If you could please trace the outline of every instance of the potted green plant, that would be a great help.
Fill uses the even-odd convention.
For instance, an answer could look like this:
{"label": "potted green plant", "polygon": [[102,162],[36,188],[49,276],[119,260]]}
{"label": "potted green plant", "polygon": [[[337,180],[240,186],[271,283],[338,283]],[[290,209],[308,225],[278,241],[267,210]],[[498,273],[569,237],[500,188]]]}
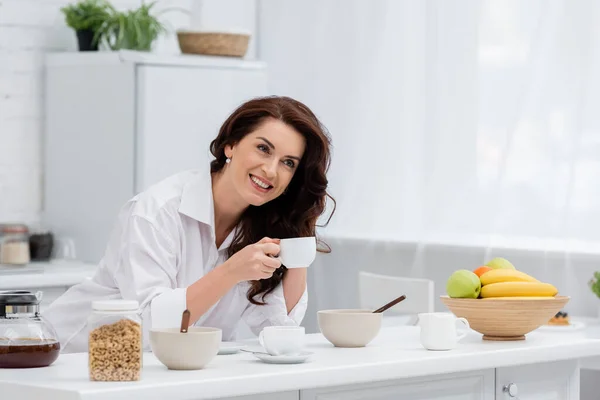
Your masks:
{"label": "potted green plant", "polygon": [[[599,299],[600,297],[600,272],[596,271],[598,272],[594,272],[593,276],[588,283],[591,290]],[[600,316],[600,306],[599,308],[599,318]]]}
{"label": "potted green plant", "polygon": [[150,3],[143,3],[139,8],[122,12],[118,11],[111,7],[111,13],[104,21],[98,30],[104,42],[112,50],[116,50],[125,49],[143,51],[150,51],[153,43],[161,34],[166,32],[166,28],[159,20],[158,15],[152,15],[151,10],[157,2]]}
{"label": "potted green plant", "polygon": [[70,27],[75,30],[78,41],[78,46],[80,51],[98,51],[99,36],[98,33],[99,29],[109,17],[112,9],[109,3],[104,0],[81,0],[76,3],[70,4],[60,9],[65,16],[66,24]]}

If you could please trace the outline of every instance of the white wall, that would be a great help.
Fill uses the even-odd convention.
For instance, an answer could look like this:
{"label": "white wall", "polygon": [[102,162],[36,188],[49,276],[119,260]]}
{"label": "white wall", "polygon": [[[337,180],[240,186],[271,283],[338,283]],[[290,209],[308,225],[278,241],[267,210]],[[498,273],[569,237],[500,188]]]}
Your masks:
{"label": "white wall", "polygon": [[[46,51],[75,51],[77,46],[74,32],[65,26],[60,7],[71,2],[64,0],[1,0],[0,5],[0,222],[17,221],[32,223],[39,221],[42,206],[41,189],[43,176],[42,155],[43,136],[42,127],[43,112],[41,108],[43,80],[42,56]],[[159,4],[161,9],[176,6],[190,11],[190,15],[175,11],[163,15],[172,29],[194,27],[200,25],[207,28],[242,29],[254,32],[255,22],[255,0],[162,0]],[[171,35],[157,42],[156,50],[162,52],[179,52],[175,36]],[[140,5],[140,0],[111,0],[119,9]],[[252,41],[246,58],[255,58],[254,41]]]}

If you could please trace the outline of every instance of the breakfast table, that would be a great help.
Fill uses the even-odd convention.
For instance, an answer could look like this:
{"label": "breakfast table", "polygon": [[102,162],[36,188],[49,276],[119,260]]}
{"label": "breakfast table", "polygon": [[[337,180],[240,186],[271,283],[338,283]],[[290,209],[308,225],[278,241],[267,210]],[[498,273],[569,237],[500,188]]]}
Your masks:
{"label": "breakfast table", "polygon": [[[581,361],[589,357],[600,357],[600,339],[588,336],[584,331],[570,333],[566,341],[564,335],[537,330],[528,334],[525,341],[483,341],[481,334],[469,330],[456,349],[448,351],[427,351],[420,345],[419,328],[415,326],[383,327],[371,344],[361,348],[335,348],[320,334],[307,335],[307,350],[313,353],[307,361],[297,364],[270,364],[262,362],[250,352],[242,351],[227,355],[217,355],[203,370],[185,371],[169,370],[150,353],[144,353],[141,380],[132,382],[91,382],[88,376],[87,353],[63,354],[50,367],[30,369],[0,369],[0,391],[3,399],[104,400],[154,399],[191,400],[222,398],[248,400],[374,399],[388,400],[402,398],[453,399],[463,398],[487,400],[510,398],[541,399],[556,398],[568,400],[579,399],[579,374]],[[256,340],[244,341],[245,350],[261,351]]]}

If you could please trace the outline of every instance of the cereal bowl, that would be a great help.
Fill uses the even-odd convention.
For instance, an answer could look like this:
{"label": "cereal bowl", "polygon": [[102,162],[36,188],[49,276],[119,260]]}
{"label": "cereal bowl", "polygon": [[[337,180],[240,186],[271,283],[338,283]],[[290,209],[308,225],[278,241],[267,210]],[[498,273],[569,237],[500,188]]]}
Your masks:
{"label": "cereal bowl", "polygon": [[174,370],[194,370],[204,368],[217,355],[222,337],[222,333],[221,329],[208,327],[190,327],[187,333],[181,333],[179,328],[158,329],[150,331],[150,343],[152,351],[159,361],[169,369]]}
{"label": "cereal bowl", "polygon": [[380,330],[382,322],[382,313],[375,313],[371,310],[359,309],[334,309],[332,310],[324,310],[318,311],[318,322],[320,330],[324,337],[336,347],[364,347],[376,337]]}

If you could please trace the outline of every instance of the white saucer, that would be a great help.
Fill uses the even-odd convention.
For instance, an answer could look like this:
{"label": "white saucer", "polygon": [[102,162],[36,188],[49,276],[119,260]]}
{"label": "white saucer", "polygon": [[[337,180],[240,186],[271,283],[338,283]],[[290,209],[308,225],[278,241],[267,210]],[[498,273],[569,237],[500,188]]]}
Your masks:
{"label": "white saucer", "polygon": [[576,331],[586,328],[586,323],[578,321],[574,321],[567,325],[542,325],[537,329],[541,331],[564,332],[569,332]]}
{"label": "white saucer", "polygon": [[221,342],[219,348],[218,356],[219,355],[226,355],[238,353],[244,346],[244,345],[239,343],[233,342]]}
{"label": "white saucer", "polygon": [[251,353],[257,358],[266,363],[277,364],[292,364],[303,363],[314,353],[305,351],[297,355],[283,355],[275,356],[264,353],[256,352]]}

